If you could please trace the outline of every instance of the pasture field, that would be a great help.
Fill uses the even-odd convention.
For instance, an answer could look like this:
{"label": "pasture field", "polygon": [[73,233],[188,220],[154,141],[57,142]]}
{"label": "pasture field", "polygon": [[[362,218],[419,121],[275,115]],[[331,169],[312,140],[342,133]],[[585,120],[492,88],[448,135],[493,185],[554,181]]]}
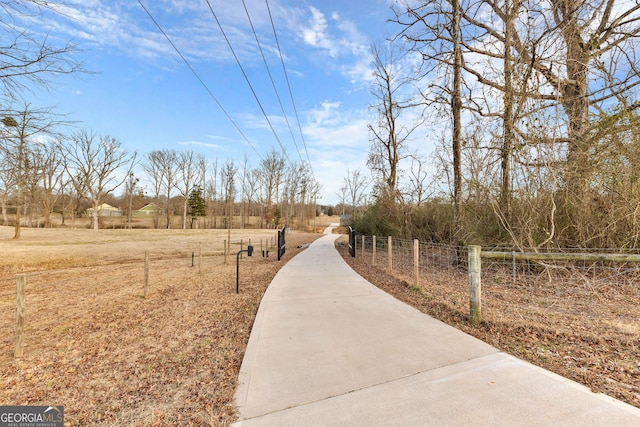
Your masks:
{"label": "pasture field", "polygon": [[[279,263],[273,247],[268,258],[261,257],[260,242],[265,246],[277,235],[275,230],[231,230],[231,262],[226,265],[223,251],[227,230],[100,229],[96,231],[83,228],[21,229],[22,239],[12,240],[13,228],[0,226],[0,405],[64,405],[66,425],[227,425],[235,419],[233,400],[237,377],[255,314],[264,291],[279,268],[290,258],[301,251],[297,246],[315,240],[320,234],[293,232],[287,235],[287,253]],[[25,352],[22,358],[14,358],[16,313],[16,274],[26,274]],[[245,249],[249,238],[256,249],[253,258],[244,257],[240,260],[240,293],[236,294],[236,256],[242,239]],[[148,296],[144,298],[144,252],[149,250]]]}

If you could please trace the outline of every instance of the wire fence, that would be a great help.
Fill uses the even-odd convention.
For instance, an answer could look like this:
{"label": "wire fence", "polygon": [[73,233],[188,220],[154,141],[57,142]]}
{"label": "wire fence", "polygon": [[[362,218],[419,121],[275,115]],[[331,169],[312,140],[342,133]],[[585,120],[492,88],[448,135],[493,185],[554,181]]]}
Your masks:
{"label": "wire fence", "polygon": [[[640,256],[637,249],[622,250],[592,250],[579,252],[566,250],[549,253],[542,251],[521,252],[511,251],[498,252],[480,251],[483,313],[499,317],[507,312],[522,318],[530,317],[538,319],[555,315],[562,317],[572,316],[589,317],[590,322],[609,322],[611,327],[640,334],[640,322],[630,309],[640,301]],[[436,292],[443,295],[462,310],[469,306],[469,247],[446,245],[386,237],[358,235],[356,239],[356,256],[362,257],[365,261],[404,279],[414,287],[429,294]]]}
{"label": "wire fence", "polygon": [[[55,263],[41,262],[30,265],[24,259],[25,265],[6,266],[0,273],[0,331],[4,332],[0,340],[0,356],[8,354],[8,350],[15,343],[15,357],[22,357],[24,334],[30,338],[26,341],[33,348],[39,348],[46,340],[39,331],[58,331],[58,325],[87,318],[88,313],[98,313],[106,307],[132,304],[147,298],[148,292],[152,295],[165,292],[171,288],[196,281],[204,287],[219,281],[236,270],[236,252],[241,251],[251,244],[256,248],[255,258],[269,258],[269,250],[273,255],[277,242],[276,235],[272,237],[255,239],[245,238],[198,243],[179,247],[168,245],[149,250],[125,248],[121,247],[102,257],[90,254],[86,257],[77,254],[55,258]],[[220,289],[232,291],[237,283],[237,276],[235,281],[229,281],[228,286]],[[13,272],[14,267],[22,269],[18,275]],[[58,250],[64,253],[64,246]],[[270,255],[274,262],[277,257]]]}
{"label": "wire fence", "polygon": [[[360,235],[356,239],[356,256],[365,256],[368,262],[379,267],[385,268],[390,272],[406,278],[416,278],[416,270],[415,241],[385,237]],[[418,277],[429,274],[433,280],[460,281],[466,283],[467,277],[467,248],[439,244],[419,242],[419,250],[417,266]]]}

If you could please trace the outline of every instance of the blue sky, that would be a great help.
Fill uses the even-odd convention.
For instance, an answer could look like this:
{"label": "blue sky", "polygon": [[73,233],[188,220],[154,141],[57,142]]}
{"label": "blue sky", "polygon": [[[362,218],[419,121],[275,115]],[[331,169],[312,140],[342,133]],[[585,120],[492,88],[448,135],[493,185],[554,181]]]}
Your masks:
{"label": "blue sky", "polygon": [[[86,129],[118,138],[129,151],[137,151],[142,155],[156,149],[194,149],[210,158],[242,160],[247,154],[250,166],[257,167],[260,156],[280,147],[227,45],[206,0],[146,0],[142,2],[253,145],[249,145],[178,55],[136,0],[67,0],[62,11],[66,18],[39,17],[40,22],[34,23],[56,41],[71,41],[80,49],[75,58],[93,73],[72,78],[56,79],[50,93],[38,96],[38,106],[53,106]],[[266,70],[241,0],[209,1],[249,78],[277,135],[292,161],[310,158],[316,177],[322,185],[322,203],[335,203],[347,169],[364,169],[369,145],[367,125],[373,119],[369,107],[373,100],[369,90],[371,79],[370,42],[379,42],[395,30],[387,20],[391,14],[389,0],[268,0],[283,55],[306,146],[305,152],[282,68],[265,0],[244,0],[259,39],[299,149],[295,146]]]}

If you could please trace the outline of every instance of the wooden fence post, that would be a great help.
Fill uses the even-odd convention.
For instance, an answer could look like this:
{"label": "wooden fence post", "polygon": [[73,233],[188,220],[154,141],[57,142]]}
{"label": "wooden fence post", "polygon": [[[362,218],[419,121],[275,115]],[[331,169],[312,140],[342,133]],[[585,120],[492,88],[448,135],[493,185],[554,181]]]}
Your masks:
{"label": "wooden fence post", "polygon": [[361,246],[362,252],[362,256],[366,255],[365,254],[365,236],[363,235],[361,236],[362,248]]}
{"label": "wooden fence post", "polygon": [[415,286],[418,287],[420,286],[419,277],[419,241],[418,239],[414,239],[413,245],[414,261],[414,276]]}
{"label": "wooden fence post", "polygon": [[143,296],[146,300],[147,296],[148,283],[149,275],[149,251],[147,250],[145,251],[144,270],[144,289]]}
{"label": "wooden fence post", "polygon": [[17,359],[23,357],[25,314],[26,310],[25,308],[26,302],[25,294],[26,274],[18,274],[16,277],[16,320],[15,351],[14,355]]}
{"label": "wooden fence post", "polygon": [[375,266],[376,256],[376,242],[377,240],[375,235],[373,236],[372,237],[373,241],[372,242],[372,266]]}
{"label": "wooden fence post", "polygon": [[481,246],[471,245],[473,246],[468,246],[468,264],[469,286],[470,308],[470,324],[477,324],[481,322]]}
{"label": "wooden fence post", "polygon": [[389,269],[389,273],[392,273],[393,259],[392,241],[392,237],[390,236],[388,236],[388,249]]}

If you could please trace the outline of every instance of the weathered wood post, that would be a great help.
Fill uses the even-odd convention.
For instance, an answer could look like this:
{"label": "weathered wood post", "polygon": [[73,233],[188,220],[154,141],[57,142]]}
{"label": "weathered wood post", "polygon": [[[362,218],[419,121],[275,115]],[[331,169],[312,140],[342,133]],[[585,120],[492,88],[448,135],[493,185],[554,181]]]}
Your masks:
{"label": "weathered wood post", "polygon": [[363,234],[361,237],[362,246],[361,248],[362,252],[362,256],[366,255],[365,254],[365,237]]}
{"label": "weathered wood post", "polygon": [[372,266],[375,266],[376,256],[376,246],[377,240],[375,235],[373,236],[372,237]]}
{"label": "weathered wood post", "polygon": [[146,300],[147,296],[148,283],[149,275],[149,251],[147,250],[145,251],[144,270],[144,289],[143,296]]}
{"label": "weathered wood post", "polygon": [[14,356],[17,358],[23,357],[24,335],[25,318],[26,308],[25,309],[26,301],[25,294],[26,274],[18,274],[16,277],[16,315],[15,348]]}
{"label": "weathered wood post", "polygon": [[392,237],[390,236],[388,236],[388,261],[389,259],[388,265],[389,269],[389,273],[392,273],[393,259],[392,241]]}
{"label": "weathered wood post", "polygon": [[414,239],[413,243],[414,265],[414,283],[416,287],[419,287],[419,254],[419,241],[418,239]]}
{"label": "weathered wood post", "polygon": [[473,246],[468,246],[468,264],[469,286],[470,308],[470,324],[477,324],[481,322],[481,246],[471,245]]}

